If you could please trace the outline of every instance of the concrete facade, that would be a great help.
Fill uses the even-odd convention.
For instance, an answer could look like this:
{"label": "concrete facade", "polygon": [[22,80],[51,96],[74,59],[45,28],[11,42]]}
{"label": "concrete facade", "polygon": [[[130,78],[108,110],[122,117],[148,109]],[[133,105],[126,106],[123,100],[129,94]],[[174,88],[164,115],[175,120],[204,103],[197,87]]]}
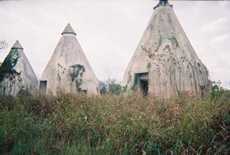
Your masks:
{"label": "concrete facade", "polygon": [[184,31],[175,14],[172,6],[168,4],[162,5],[158,5],[155,9],[153,15],[135,52],[127,68],[124,76],[123,83],[130,89],[137,90],[141,90],[148,94],[165,98],[176,96],[182,93],[192,96],[202,96],[208,91],[210,84],[208,70],[198,57]]}
{"label": "concrete facade", "polygon": [[[72,28],[70,24],[68,24],[62,33],[62,36],[57,46],[42,75],[43,85],[47,80],[47,93],[55,95],[59,92],[77,94],[80,92],[83,92],[89,94],[99,94],[97,89],[99,82],[96,77],[77,39],[75,31]],[[44,85],[43,88],[44,90]]]}
{"label": "concrete facade", "polygon": [[20,41],[16,41],[9,53],[0,67],[0,95],[11,96],[16,96],[20,93],[24,91],[31,94],[36,92],[37,91],[38,81],[36,76],[26,56],[23,51],[23,48],[19,42]]}

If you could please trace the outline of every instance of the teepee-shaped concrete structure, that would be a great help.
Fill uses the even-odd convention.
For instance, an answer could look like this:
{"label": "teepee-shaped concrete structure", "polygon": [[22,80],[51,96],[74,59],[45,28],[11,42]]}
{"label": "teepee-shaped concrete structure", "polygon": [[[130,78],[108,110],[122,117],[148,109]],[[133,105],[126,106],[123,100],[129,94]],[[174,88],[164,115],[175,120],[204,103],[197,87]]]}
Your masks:
{"label": "teepee-shaped concrete structure", "polygon": [[141,90],[145,95],[149,94],[155,96],[166,98],[178,95],[183,93],[192,96],[197,96],[204,95],[208,91],[210,84],[209,77],[207,69],[198,57],[193,48],[177,18],[174,12],[172,5],[169,4],[167,0],[160,0],[160,2],[154,9],[154,13],[134,54],[126,70],[123,81],[128,88],[136,90]]}
{"label": "teepee-shaped concrete structure", "polygon": [[36,92],[38,85],[38,81],[36,76],[28,60],[23,51],[23,48],[19,42],[20,41],[16,41],[9,53],[0,67],[0,95],[6,95],[15,96],[19,93],[23,91],[27,91],[27,92],[32,94],[32,93]]}
{"label": "teepee-shaped concrete structure", "polygon": [[40,90],[48,92],[46,93],[55,95],[59,92],[76,94],[80,92],[84,92],[88,94],[97,94],[98,81],[85,55],[76,37],[76,33],[72,28],[70,24],[68,24],[62,33],[62,36],[51,58],[42,75],[42,80],[40,83]]}

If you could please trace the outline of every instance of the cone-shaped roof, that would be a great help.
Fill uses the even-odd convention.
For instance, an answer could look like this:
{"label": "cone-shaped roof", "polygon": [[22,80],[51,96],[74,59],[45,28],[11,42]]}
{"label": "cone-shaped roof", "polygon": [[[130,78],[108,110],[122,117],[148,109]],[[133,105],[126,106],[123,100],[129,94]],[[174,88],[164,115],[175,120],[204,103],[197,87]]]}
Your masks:
{"label": "cone-shaped roof", "polygon": [[35,89],[36,90],[38,85],[38,81],[36,76],[26,56],[23,51],[23,48],[19,42],[20,41],[16,41],[12,47],[9,53],[0,67],[0,94],[3,95],[9,95],[16,96],[20,91],[25,90],[30,91],[28,92],[33,93]]}
{"label": "cone-shaped roof", "polygon": [[73,29],[70,23],[69,22],[61,34],[63,35],[66,34],[71,34],[76,35],[76,33]]}
{"label": "cone-shaped roof", "polygon": [[[76,35],[62,35],[62,36],[54,51],[54,52],[45,69],[42,75],[42,80],[47,81],[47,89],[48,93],[56,94],[57,92],[61,91],[65,93],[77,93],[81,91],[85,91],[90,94],[97,94],[98,81],[79,43],[75,36]],[[62,34],[67,32],[67,34],[71,33],[75,33],[69,24],[67,26]]]}
{"label": "cone-shaped roof", "polygon": [[168,97],[178,95],[178,93],[184,92],[194,94],[194,95],[201,94],[202,89],[207,88],[209,84],[208,76],[208,72],[206,68],[198,57],[179,22],[174,12],[172,7],[169,5],[158,5],[155,9],[152,17],[134,54],[126,70],[123,81],[129,88],[137,87],[139,90],[140,78],[144,78],[148,77],[148,93],[157,96]]}

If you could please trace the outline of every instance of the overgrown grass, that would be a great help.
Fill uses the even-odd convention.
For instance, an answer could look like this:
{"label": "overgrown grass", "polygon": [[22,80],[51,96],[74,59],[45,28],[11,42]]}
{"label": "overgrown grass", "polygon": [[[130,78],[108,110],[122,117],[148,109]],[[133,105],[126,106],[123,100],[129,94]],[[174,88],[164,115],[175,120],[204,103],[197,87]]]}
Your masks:
{"label": "overgrown grass", "polygon": [[57,97],[32,96],[14,98],[10,97],[0,97],[0,154],[31,154],[35,155],[62,154],[126,154],[201,154],[229,154],[230,150],[230,92],[225,91],[221,96],[212,101],[209,97],[203,99],[183,97],[166,100],[160,100],[149,97],[144,98],[137,95],[133,96],[103,96],[93,97],[81,96],[61,95]]}

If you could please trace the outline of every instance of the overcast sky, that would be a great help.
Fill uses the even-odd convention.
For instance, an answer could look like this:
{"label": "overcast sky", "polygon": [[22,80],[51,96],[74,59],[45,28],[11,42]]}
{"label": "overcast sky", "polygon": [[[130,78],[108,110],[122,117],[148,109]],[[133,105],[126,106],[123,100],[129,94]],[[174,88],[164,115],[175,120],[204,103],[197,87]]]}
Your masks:
{"label": "overcast sky", "polygon": [[[39,77],[52,54],[61,36],[60,34],[64,28],[66,24],[70,22],[77,33],[77,37],[87,56],[91,65],[95,72],[99,80],[105,80],[109,78],[113,78],[119,81],[121,80],[125,69],[138,44],[150,18],[153,12],[153,7],[159,2],[151,0],[8,0],[0,1],[0,40],[6,40],[9,44],[8,48],[0,51],[0,60],[2,62],[15,40],[19,40],[23,46],[26,54],[38,77]],[[184,29],[199,57],[208,68],[210,73],[210,78],[215,81],[221,80],[224,86],[230,88],[230,2],[218,1],[201,2],[183,1],[184,2],[173,1],[174,9]]]}

